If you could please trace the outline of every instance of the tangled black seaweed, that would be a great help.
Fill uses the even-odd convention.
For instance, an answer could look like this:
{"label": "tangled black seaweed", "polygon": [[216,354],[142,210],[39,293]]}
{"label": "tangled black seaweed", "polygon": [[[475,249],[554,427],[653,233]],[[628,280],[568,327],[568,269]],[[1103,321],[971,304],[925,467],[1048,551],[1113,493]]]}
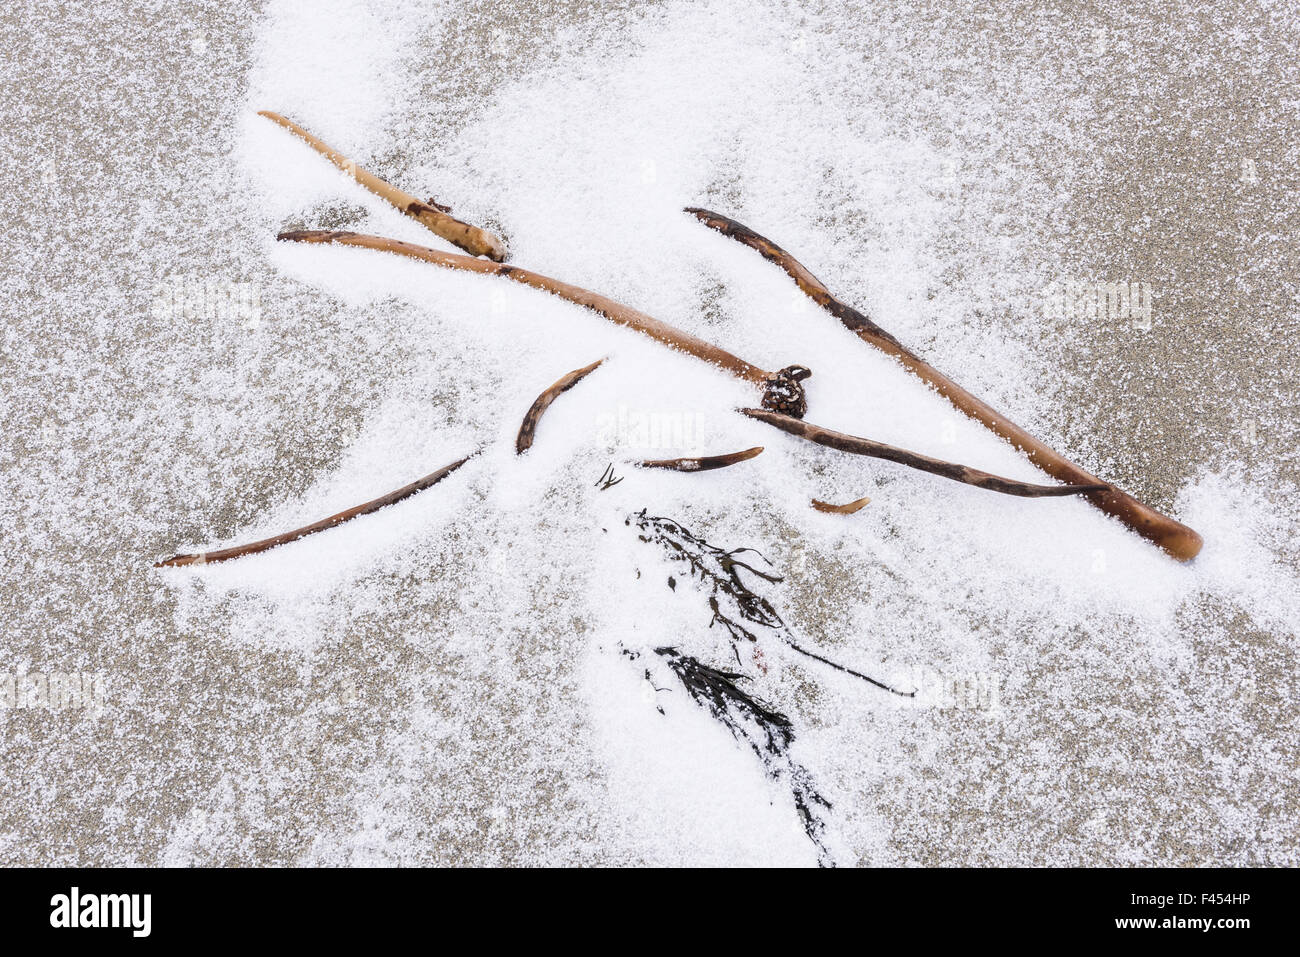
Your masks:
{"label": "tangled black seaweed", "polygon": [[[817,850],[819,865],[833,868],[834,860],[825,842],[825,814],[833,806],[814,787],[810,772],[790,756],[790,748],[795,739],[794,726],[788,717],[746,692],[737,682],[748,680],[747,676],[711,667],[671,646],[654,648],[654,653],[662,658],[694,701],[726,727],[737,741],[748,745],[761,761],[768,776],[774,780],[787,782],[804,831]],[[622,653],[635,660],[639,653],[625,649]],[[647,668],[644,675],[652,684],[651,671]]]}
{"label": "tangled black seaweed", "polygon": [[[649,516],[644,509],[629,516],[625,523],[636,526],[640,540],[662,546],[672,559],[705,585],[712,614],[709,627],[718,624],[728,635],[737,663],[742,664],[738,649],[743,641],[757,642],[759,632],[766,628],[794,651],[899,696],[914,697],[915,692],[901,692],[880,681],[839,664],[798,644],[770,600],[752,589],[741,572],[751,573],[754,582],[779,583],[782,579],[762,554],[753,548],[723,549],[711,544],[669,518]],[[654,648],[693,699],[731,732],[736,741],[749,744],[772,779],[787,781],[805,833],[816,848],[821,866],[835,866],[825,840],[825,814],[832,806],[815,788],[809,771],[789,756],[795,733],[790,718],[745,691],[739,683],[750,679],[744,674],[712,667],[670,645]],[[668,577],[668,586],[676,591],[676,578]],[[653,684],[651,669],[645,668],[645,678]],[[636,660],[639,654],[624,649],[623,653]]]}
{"label": "tangled black seaweed", "polygon": [[[644,509],[627,518],[628,525],[636,523],[641,541],[659,544],[668,551],[670,558],[686,566],[692,576],[700,580],[710,589],[709,606],[713,614],[710,625],[720,624],[731,638],[733,653],[740,664],[738,645],[743,640],[756,643],[758,637],[753,628],[768,628],[797,653],[899,696],[914,697],[916,691],[904,692],[876,679],[833,661],[802,646],[797,642],[770,601],[750,588],[740,574],[743,570],[768,583],[780,583],[783,577],[754,567],[749,556],[755,556],[770,568],[771,564],[761,553],[752,548],[722,549],[693,534],[677,522],[667,518],[648,516]],[[670,588],[676,583],[670,578]]]}

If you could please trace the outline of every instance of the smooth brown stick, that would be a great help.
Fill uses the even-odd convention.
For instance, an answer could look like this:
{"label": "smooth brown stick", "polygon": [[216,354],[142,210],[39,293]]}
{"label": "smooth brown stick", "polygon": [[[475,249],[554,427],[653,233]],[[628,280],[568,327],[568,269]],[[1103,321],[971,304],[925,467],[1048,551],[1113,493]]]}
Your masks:
{"label": "smooth brown stick", "polygon": [[686,472],[708,471],[727,467],[753,458],[763,452],[763,447],[754,447],[745,450],[721,455],[659,460],[649,460],[638,463],[640,467],[672,470]]}
{"label": "smooth brown stick", "polygon": [[265,551],[315,533],[329,529],[357,517],[368,514],[401,501],[436,484],[467,462],[470,457],[465,457],[405,486],[373,500],[348,509],[309,525],[275,536],[248,544],[207,552],[180,555],[155,563],[154,567],[171,567],[215,563]]}
{"label": "smooth brown stick", "polygon": [[560,394],[564,393],[606,361],[602,358],[582,368],[569,372],[538,396],[524,417],[517,435],[516,446],[517,455],[529,450],[533,444],[536,427],[540,418]]}
{"label": "smooth brown stick", "polygon": [[746,408],[738,411],[750,417],[764,422],[790,434],[839,451],[884,459],[969,485],[1006,494],[1032,498],[1073,495],[1105,488],[1103,484],[1045,486],[1032,484],[1009,479],[966,466],[933,458],[867,439],[830,430],[787,416],[760,409]]}
{"label": "smooth brown stick", "polygon": [[865,497],[842,505],[835,505],[815,498],[811,499],[811,505],[816,510],[827,513],[846,514],[854,514],[872,501],[869,497]]}
{"label": "smooth brown stick", "polygon": [[793,256],[766,238],[734,220],[707,210],[692,207],[686,210],[711,228],[752,248],[784,270],[806,294],[867,343],[896,358],[910,371],[950,401],[956,408],[1004,438],[1027,455],[1032,462],[1052,477],[1075,486],[1094,485],[1101,487],[1087,496],[1092,505],[1117,519],[1182,562],[1192,559],[1200,550],[1204,541],[1197,532],[1094,476],[1042,442],[915,355],[889,333],[835,296]]}
{"label": "smooth brown stick", "polygon": [[284,116],[270,111],[259,111],[259,115],[267,118],[295,134],[342,171],[353,177],[356,182],[388,201],[400,211],[419,222],[431,231],[474,256],[485,256],[497,262],[503,261],[507,255],[504,243],[492,233],[464,222],[448,214],[445,208],[431,202],[427,203],[377,177]]}
{"label": "smooth brown stick", "polygon": [[544,291],[594,311],[617,324],[631,328],[671,347],[717,365],[743,379],[763,386],[777,376],[747,362],[714,345],[597,293],[514,266],[448,253],[393,239],[344,231],[307,230],[283,232],[277,238],[285,241],[352,246],[396,254],[450,268],[504,277]]}

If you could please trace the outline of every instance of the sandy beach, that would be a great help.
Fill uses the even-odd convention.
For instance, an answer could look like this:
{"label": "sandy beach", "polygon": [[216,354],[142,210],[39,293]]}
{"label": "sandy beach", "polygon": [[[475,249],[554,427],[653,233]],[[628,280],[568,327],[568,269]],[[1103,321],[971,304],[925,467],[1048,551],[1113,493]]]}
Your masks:
{"label": "sandy beach", "polygon": [[[623,651],[670,636],[735,663],[689,588],[663,589],[660,558],[617,536],[634,510],[673,515],[718,543],[759,547],[785,577],[772,594],[792,630],[855,665],[932,688],[924,705],[895,704],[798,660],[755,673],[755,689],[799,720],[798,757],[833,798],[831,851],[842,865],[1291,865],[1300,862],[1297,667],[1300,615],[1298,215],[1300,74],[1294,11],[1267,4],[1010,4],[976,13],[959,4],[710,4],[328,3],[319,11],[187,1],[162,7],[21,4],[0,15],[6,228],[0,236],[4,348],[0,352],[0,667],[14,691],[0,715],[0,863],[31,864],[815,864],[784,793],[730,737],[670,694],[662,720]],[[798,253],[816,274],[914,349],[1086,467],[1203,532],[1204,553],[1183,567],[1081,504],[1016,501],[871,461],[844,464],[728,411],[753,399],[738,382],[525,289],[503,291],[371,253],[277,245],[278,229],[350,228],[438,243],[256,114],[280,109],[386,178],[507,236],[515,262],[592,287],[773,367],[809,364],[811,419],[1033,482],[1043,474],[827,320],[756,256],[675,213],[680,206],[723,208]],[[399,506],[238,567],[154,570],[175,552],[247,541],[364,501],[481,447],[475,468]],[[526,460],[512,456],[518,418],[545,384],[608,353],[614,359],[559,402]],[[764,455],[714,477],[647,474],[621,463],[763,445]],[[638,452],[616,424],[630,412],[670,421],[701,447]],[[810,495],[873,501],[853,517],[799,511]],[[629,477],[617,490],[592,487],[607,461]]]}

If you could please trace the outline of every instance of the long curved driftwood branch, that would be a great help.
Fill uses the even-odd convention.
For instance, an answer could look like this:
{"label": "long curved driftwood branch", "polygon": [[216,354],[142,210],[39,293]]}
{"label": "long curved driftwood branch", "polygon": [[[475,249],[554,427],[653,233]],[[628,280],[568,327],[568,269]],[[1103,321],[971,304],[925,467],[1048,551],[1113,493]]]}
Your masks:
{"label": "long curved driftwood branch", "polygon": [[536,399],[526,414],[521,424],[516,441],[516,453],[521,454],[531,448],[534,440],[537,424],[541,417],[558,396],[567,391],[602,364],[606,360],[602,358],[582,368],[571,371],[553,384]]}
{"label": "long curved driftwood branch", "polygon": [[795,258],[779,246],[735,220],[708,210],[690,207],[686,210],[711,228],[750,247],[784,270],[805,293],[864,341],[899,360],[902,365],[949,400],[957,409],[986,426],[1025,453],[1033,463],[1056,479],[1075,486],[1094,485],[1099,489],[1089,494],[1087,499],[1100,510],[1114,517],[1182,562],[1192,559],[1200,550],[1204,541],[1197,532],[1082,469],[918,357],[885,330],[835,296]]}
{"label": "long curved driftwood branch", "polygon": [[280,233],[277,238],[284,241],[352,246],[396,254],[450,268],[508,278],[593,310],[611,321],[638,331],[668,346],[719,366],[738,377],[763,387],[781,375],[763,370],[716,346],[648,315],[595,292],[518,267],[444,252],[389,238],[343,231],[305,230]]}
{"label": "long curved driftwood branch", "polygon": [[753,458],[762,453],[764,447],[754,447],[737,452],[719,455],[643,461],[639,463],[640,467],[672,470],[686,472],[708,471],[727,467]]}
{"label": "long curved driftwood branch", "polygon": [[1021,497],[1048,497],[1072,495],[1102,490],[1107,487],[1102,484],[1044,486],[1012,480],[966,466],[937,459],[871,440],[830,430],[787,416],[760,409],[746,408],[739,411],[743,414],[768,424],[797,437],[844,452],[884,459],[972,486]]}
{"label": "long curved driftwood branch", "polygon": [[261,552],[334,527],[357,517],[368,514],[401,501],[434,485],[469,461],[471,456],[467,456],[405,486],[373,500],[348,509],[306,526],[275,536],[244,545],[206,552],[180,555],[155,563],[154,567],[169,567],[210,564]]}
{"label": "long curved driftwood branch", "polygon": [[400,211],[419,222],[431,231],[474,256],[485,256],[499,262],[506,258],[506,248],[503,242],[492,233],[464,222],[450,215],[448,208],[432,202],[425,202],[377,177],[290,120],[278,113],[263,110],[259,114],[295,134],[342,171],[353,177],[356,182],[388,201]]}

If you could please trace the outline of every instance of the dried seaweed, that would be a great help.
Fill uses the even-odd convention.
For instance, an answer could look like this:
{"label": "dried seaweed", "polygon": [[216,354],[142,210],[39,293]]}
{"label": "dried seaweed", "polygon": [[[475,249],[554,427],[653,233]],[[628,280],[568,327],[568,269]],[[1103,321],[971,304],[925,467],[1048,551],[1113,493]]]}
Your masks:
{"label": "dried seaweed", "polygon": [[742,569],[762,581],[780,583],[782,576],[754,567],[752,555],[770,569],[772,564],[760,552],[751,548],[725,549],[712,545],[669,518],[649,516],[644,509],[628,517],[627,524],[635,523],[642,541],[659,544],[668,552],[671,559],[686,566],[692,576],[700,580],[710,591],[708,602],[712,613],[710,626],[720,625],[730,638],[737,663],[741,661],[738,647],[742,641],[757,642],[758,635],[754,629],[766,629],[799,654],[900,696],[914,697],[916,692],[902,692],[883,682],[834,661],[802,646],[794,637],[770,601],[750,588],[742,577]]}
{"label": "dried seaweed", "polygon": [[[797,653],[895,694],[912,697],[916,692],[904,693],[805,648],[798,644],[769,599],[753,590],[743,573],[748,572],[754,584],[782,582],[762,553],[752,548],[725,549],[713,545],[669,518],[649,516],[644,509],[627,517],[626,523],[637,527],[640,540],[662,546],[673,560],[706,586],[711,617],[709,627],[719,625],[728,635],[737,663],[741,664],[739,648],[743,642],[757,643],[759,633],[771,633]],[[747,692],[739,683],[750,680],[745,674],[713,667],[669,645],[654,648],[695,702],[726,727],[737,741],[750,745],[771,778],[787,782],[805,833],[815,846],[821,866],[835,866],[825,840],[825,815],[832,806],[814,787],[810,772],[791,758],[790,748],[796,736],[790,718]],[[677,579],[668,577],[669,589],[676,591]],[[626,650],[622,652],[635,660],[639,653]],[[650,668],[645,669],[645,678],[653,684]]]}
{"label": "dried seaweed", "polygon": [[[712,667],[670,646],[654,648],[655,654],[661,657],[694,701],[728,729],[737,741],[748,745],[759,758],[770,779],[787,782],[804,831],[817,850],[818,862],[822,867],[834,867],[834,860],[825,842],[826,814],[833,805],[815,789],[810,772],[791,757],[790,749],[795,739],[793,723],[787,716],[746,692],[737,682],[748,680],[747,676]],[[623,653],[634,660],[640,657],[638,653],[624,649]],[[647,668],[644,677],[653,684],[651,669]]]}

